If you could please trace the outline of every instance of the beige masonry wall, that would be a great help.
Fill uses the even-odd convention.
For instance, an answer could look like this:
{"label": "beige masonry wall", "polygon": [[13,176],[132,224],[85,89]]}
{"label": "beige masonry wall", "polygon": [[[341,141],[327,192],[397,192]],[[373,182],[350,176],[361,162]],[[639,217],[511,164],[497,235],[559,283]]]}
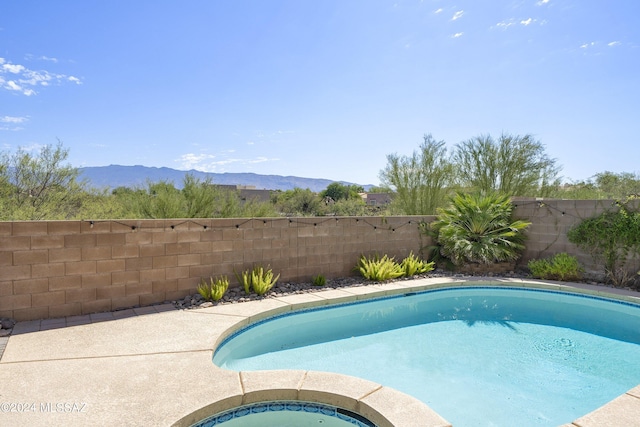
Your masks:
{"label": "beige masonry wall", "polygon": [[[527,199],[520,198],[512,200],[515,206],[514,213],[515,217],[528,220],[533,222],[527,231],[528,238],[526,244],[526,249],[518,263],[522,267],[531,259],[545,258],[560,252],[566,252],[577,257],[587,272],[596,275],[602,275],[604,272],[602,264],[595,263],[591,256],[568,241],[567,232],[575,225],[586,219],[593,217],[609,210],[617,210],[614,200],[579,200]],[[640,264],[637,258],[630,257],[628,268],[634,271],[640,270]],[[640,204],[640,200],[630,206],[636,209]]]}
{"label": "beige masonry wall", "polygon": [[[417,229],[420,221],[431,221],[434,217],[397,216],[393,217],[350,217],[237,219],[157,220],[0,222],[0,316],[24,320],[70,316],[151,304],[183,297],[194,292],[201,278],[224,275],[236,286],[234,272],[251,268],[255,264],[270,265],[283,281],[309,281],[312,276],[322,274],[329,278],[351,275],[360,255],[378,253],[402,258],[432,243]],[[566,233],[576,223],[613,207],[611,201],[588,201],[516,199],[514,215],[533,222],[528,231],[527,247],[518,265],[523,267],[531,258],[545,258],[561,251],[576,255],[589,272],[600,273],[603,268],[567,240]],[[635,267],[640,270],[637,260],[633,260]]]}
{"label": "beige masonry wall", "polygon": [[329,218],[211,219],[185,220],[0,222],[0,316],[24,320],[70,316],[151,304],[183,297],[196,291],[197,285],[202,278],[225,275],[235,284],[234,272],[251,268],[255,264],[270,265],[283,281],[309,281],[312,276],[322,274],[329,278],[352,275],[360,254],[380,253],[403,258],[412,251],[416,254],[425,243],[417,228],[422,217],[333,217]]}

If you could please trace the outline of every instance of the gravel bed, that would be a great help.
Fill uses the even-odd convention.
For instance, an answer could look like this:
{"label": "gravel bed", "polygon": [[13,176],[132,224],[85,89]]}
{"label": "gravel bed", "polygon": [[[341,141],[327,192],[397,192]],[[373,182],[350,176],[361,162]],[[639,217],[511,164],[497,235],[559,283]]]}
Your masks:
{"label": "gravel bed", "polygon": [[[217,305],[235,304],[250,301],[279,297],[288,295],[318,292],[327,289],[338,289],[348,287],[366,286],[382,282],[369,281],[359,277],[342,277],[344,278],[328,279],[324,286],[316,286],[311,283],[302,283],[280,282],[276,283],[272,289],[263,296],[259,296],[255,294],[247,295],[242,288],[238,287],[229,288],[221,300],[215,302],[205,301],[203,297],[198,293],[191,295],[179,300],[170,301],[176,308],[189,310],[194,309],[210,307]],[[421,278],[446,277],[472,277],[471,275],[450,273],[451,271],[435,270],[427,274],[417,275],[410,278],[401,278],[387,281],[382,283],[387,283],[399,281],[413,280]],[[512,272],[494,277],[527,278],[527,275],[519,272]],[[491,275],[483,275],[486,277],[491,277]]]}

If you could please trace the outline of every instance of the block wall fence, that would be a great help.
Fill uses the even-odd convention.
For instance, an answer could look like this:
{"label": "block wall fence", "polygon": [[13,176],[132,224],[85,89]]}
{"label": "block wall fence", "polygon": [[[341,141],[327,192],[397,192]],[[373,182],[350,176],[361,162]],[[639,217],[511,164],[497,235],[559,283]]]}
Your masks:
{"label": "block wall fence", "polygon": [[417,254],[423,244],[417,224],[427,217],[319,217],[315,218],[202,219],[192,220],[141,220],[0,222],[0,317],[28,320],[78,315],[151,304],[178,299],[195,292],[201,279],[225,274],[233,286],[237,284],[234,273],[249,269],[255,264],[269,265],[282,281],[310,281],[312,276],[322,274],[328,278],[351,276],[361,254],[379,253],[404,258],[411,251]]}
{"label": "block wall fence", "polygon": [[[194,293],[201,278],[226,275],[233,286],[238,286],[233,271],[241,272],[257,264],[270,265],[282,281],[310,281],[312,276],[322,274],[328,278],[352,276],[360,255],[379,253],[402,259],[412,251],[418,255],[421,248],[431,244],[430,240],[419,232],[419,222],[434,220],[433,216],[395,216],[391,217],[349,217],[159,220],[41,221],[0,222],[0,317],[28,320],[71,316],[145,305],[178,299]],[[546,257],[558,252],[568,252],[577,256],[588,270],[598,270],[589,256],[567,241],[566,232],[573,224],[611,207],[611,201],[577,201],[516,199],[514,215],[533,222],[528,231],[527,248],[519,263],[524,266],[529,259]]]}
{"label": "block wall fence", "polygon": [[[614,200],[555,200],[515,198],[513,202],[515,207],[514,212],[514,217],[527,220],[532,223],[527,232],[526,249],[518,262],[519,266],[525,266],[529,260],[549,257],[557,253],[564,252],[576,256],[589,275],[602,276],[604,272],[604,268],[602,264],[594,262],[590,254],[582,251],[568,241],[567,234],[570,228],[584,220],[598,215],[609,210],[616,210],[617,208]],[[628,267],[635,271],[640,270],[640,263],[637,258],[630,258]],[[635,201],[629,206],[633,209],[639,209],[640,201]]]}

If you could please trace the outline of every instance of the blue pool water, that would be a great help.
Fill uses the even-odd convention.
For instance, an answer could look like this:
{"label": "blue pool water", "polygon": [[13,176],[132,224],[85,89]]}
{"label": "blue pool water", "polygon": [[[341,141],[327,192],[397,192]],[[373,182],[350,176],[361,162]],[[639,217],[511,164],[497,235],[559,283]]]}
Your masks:
{"label": "blue pool water", "polygon": [[275,401],[271,402],[261,402],[232,409],[210,417],[193,425],[192,427],[211,427],[215,426],[228,427],[266,427],[270,426],[279,427],[376,427],[372,423],[356,414],[333,406],[317,403],[294,401]]}
{"label": "blue pool water", "polygon": [[398,389],[425,402],[455,426],[513,426],[516,419],[519,426],[557,426],[571,421],[595,409],[640,383],[640,306],[590,297],[549,291],[482,287],[443,289],[403,296],[304,311],[280,316],[250,326],[229,337],[214,353],[214,363],[221,367],[234,370],[301,369],[335,372],[361,377]]}

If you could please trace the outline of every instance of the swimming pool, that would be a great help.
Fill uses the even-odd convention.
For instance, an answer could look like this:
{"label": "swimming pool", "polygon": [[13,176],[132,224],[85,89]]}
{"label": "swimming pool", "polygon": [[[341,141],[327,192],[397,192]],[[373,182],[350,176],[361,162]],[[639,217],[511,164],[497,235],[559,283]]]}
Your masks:
{"label": "swimming pool", "polygon": [[213,361],[219,366],[233,370],[300,369],[321,370],[357,376],[388,385],[420,399],[457,426],[474,425],[513,425],[513,419],[528,420],[529,425],[557,425],[568,422],[602,405],[640,382],[640,369],[632,362],[640,359],[640,309],[636,305],[550,291],[480,287],[443,289],[327,308],[307,310],[266,320],[250,326],[228,337],[216,351]]}

